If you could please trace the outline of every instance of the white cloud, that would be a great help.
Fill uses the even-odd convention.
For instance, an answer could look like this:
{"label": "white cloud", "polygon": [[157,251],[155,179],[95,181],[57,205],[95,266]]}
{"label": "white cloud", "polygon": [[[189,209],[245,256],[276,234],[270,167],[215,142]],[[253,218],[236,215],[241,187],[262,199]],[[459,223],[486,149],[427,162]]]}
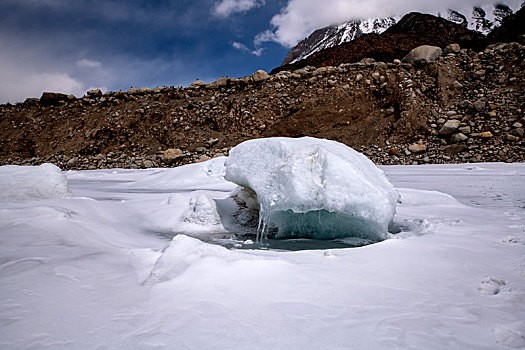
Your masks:
{"label": "white cloud", "polygon": [[265,4],[265,0],[220,0],[213,5],[212,12],[217,17],[225,18],[235,13],[243,13],[248,11],[254,8],[259,7]]}
{"label": "white cloud", "polygon": [[98,68],[102,66],[101,62],[87,59],[84,58],[84,59],[79,60],[76,62],[77,66],[82,67],[94,68]]}
{"label": "white cloud", "polygon": [[43,91],[59,92],[67,94],[72,94],[76,96],[82,96],[86,90],[83,83],[73,78],[66,73],[55,72],[43,73],[29,73],[22,71],[0,71],[0,103],[12,102],[11,103],[24,101],[28,97],[40,97]]}
{"label": "white cloud", "polygon": [[[439,1],[419,0],[295,0],[289,0],[287,4],[280,12],[272,18],[271,23],[272,30],[258,35],[255,40],[264,41],[274,41],[286,47],[291,47],[315,30],[332,24],[341,23],[354,18],[365,18],[376,17],[399,16],[414,11],[437,14],[439,12],[445,13],[448,8],[455,9],[472,9],[472,6],[479,5],[491,12],[493,3],[499,1],[483,0],[443,0]],[[514,9],[520,8],[521,0],[502,1]]]}
{"label": "white cloud", "polygon": [[260,56],[262,53],[264,49],[259,47],[253,50],[249,49],[245,44],[238,42],[233,42],[232,45],[234,48],[243,52],[252,54],[256,56]]}
{"label": "white cloud", "polygon": [[0,103],[14,102],[22,102],[28,97],[40,97],[43,91],[59,92],[78,96],[82,96],[86,91],[84,82],[80,79],[76,77],[64,66],[57,60],[53,60],[49,58],[42,52],[36,48],[22,45],[5,40],[0,40],[0,46],[7,49],[0,51]]}

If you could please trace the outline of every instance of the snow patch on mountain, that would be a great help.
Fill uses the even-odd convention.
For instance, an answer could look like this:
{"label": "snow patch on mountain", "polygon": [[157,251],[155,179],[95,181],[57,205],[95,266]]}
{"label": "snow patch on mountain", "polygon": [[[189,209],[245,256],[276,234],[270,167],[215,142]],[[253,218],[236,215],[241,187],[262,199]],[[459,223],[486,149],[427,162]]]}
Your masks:
{"label": "snow patch on mountain", "polygon": [[306,58],[315,53],[327,48],[333,47],[356,39],[365,34],[374,33],[379,34],[383,32],[391,26],[395,24],[399,18],[389,17],[391,18],[372,18],[361,20],[353,20],[340,24],[329,26],[315,31],[309,36],[293,48],[291,50],[283,62],[283,65],[296,62]]}

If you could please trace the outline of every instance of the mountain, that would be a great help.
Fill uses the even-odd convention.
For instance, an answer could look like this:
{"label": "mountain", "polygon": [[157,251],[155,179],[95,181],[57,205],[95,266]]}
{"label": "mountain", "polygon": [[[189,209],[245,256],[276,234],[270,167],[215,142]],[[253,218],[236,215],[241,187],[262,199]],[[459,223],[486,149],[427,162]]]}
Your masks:
{"label": "mountain", "polygon": [[[324,28],[314,31],[311,35],[304,39],[291,49],[287,55],[281,66],[296,63],[313,55],[325,49],[332,48],[357,39],[367,34],[380,34],[396,24],[399,18],[389,17],[391,18],[376,18],[361,20],[352,20],[341,24],[328,26]],[[486,12],[482,7],[476,6],[471,9],[464,9],[460,11],[452,10],[447,10],[447,20],[455,23],[464,28],[479,32],[485,35],[489,34],[492,30],[496,30],[500,24],[502,24],[507,17],[512,16],[512,9],[508,6],[502,3],[495,3],[493,11]],[[433,32],[421,32],[422,36],[431,36]],[[410,32],[418,34],[415,30]],[[437,17],[441,17],[440,13]]]}
{"label": "mountain", "polygon": [[290,50],[282,64],[284,65],[296,62],[306,58],[315,53],[327,48],[333,47],[356,39],[365,34],[374,33],[378,34],[381,33],[396,23],[396,19],[392,17],[390,18],[377,18],[362,20],[353,20],[337,25],[329,26],[315,31]]}
{"label": "mountain", "polygon": [[272,73],[284,70],[295,70],[309,65],[317,67],[326,66],[337,66],[342,63],[357,62],[364,58],[373,58],[379,61],[390,62],[397,58],[402,58],[412,49],[421,45],[432,45],[444,48],[451,43],[457,43],[464,48],[470,48],[478,50],[484,47],[485,41],[485,36],[479,32],[471,30],[462,25],[450,21],[443,18],[427,14],[413,12],[406,15],[398,22],[380,34],[373,33],[365,34],[354,40],[313,53],[304,59],[275,68]]}
{"label": "mountain", "polygon": [[505,42],[520,41],[519,37],[525,35],[525,7],[523,7],[514,14],[510,15],[503,20],[500,26],[496,28],[491,32],[487,36],[488,43],[491,44],[501,42]]}

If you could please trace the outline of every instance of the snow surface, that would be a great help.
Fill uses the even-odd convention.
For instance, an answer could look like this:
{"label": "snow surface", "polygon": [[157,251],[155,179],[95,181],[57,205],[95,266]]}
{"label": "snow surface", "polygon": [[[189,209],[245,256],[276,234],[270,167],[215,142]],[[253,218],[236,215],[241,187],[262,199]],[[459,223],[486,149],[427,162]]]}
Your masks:
{"label": "snow surface", "polygon": [[[234,185],[222,179],[221,160],[172,169],[75,171],[65,172],[73,197],[0,200],[0,349],[464,349],[513,349],[525,346],[525,164],[473,164],[381,167],[398,190],[402,196],[393,222],[400,233],[379,243],[358,248],[291,251],[229,249],[194,238],[226,233],[225,223],[216,226],[183,221],[184,214],[191,207],[192,198],[212,198],[223,220]],[[35,183],[26,176],[19,183],[3,175],[0,182],[4,190],[8,182],[22,193]],[[33,171],[33,180],[40,182],[43,171]]]}
{"label": "snow surface", "polygon": [[334,141],[309,137],[297,138],[274,137],[245,141],[232,149],[226,161],[226,179],[254,191],[260,206],[260,226],[276,226],[278,230],[276,237],[303,237],[329,239],[353,236],[373,240],[381,240],[386,238],[389,226],[395,213],[396,202],[399,195],[385,176],[367,157],[345,145]]}

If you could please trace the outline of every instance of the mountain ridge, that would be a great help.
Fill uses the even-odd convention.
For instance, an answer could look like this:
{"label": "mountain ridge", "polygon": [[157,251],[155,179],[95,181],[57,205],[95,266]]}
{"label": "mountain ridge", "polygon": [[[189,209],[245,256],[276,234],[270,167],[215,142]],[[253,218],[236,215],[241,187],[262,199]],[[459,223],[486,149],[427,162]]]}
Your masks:
{"label": "mountain ridge", "polygon": [[295,70],[309,65],[318,67],[325,66],[336,66],[343,63],[357,62],[364,58],[372,58],[379,61],[390,62],[397,58],[401,58],[414,48],[423,45],[431,45],[443,48],[449,44],[456,43],[465,48],[480,50],[485,46],[485,35],[443,18],[417,12],[411,12],[380,34],[365,34],[354,40],[343,44],[321,50],[300,61],[272,69],[272,74],[285,70]]}
{"label": "mountain ridge", "polygon": [[289,52],[281,65],[284,65],[302,60],[317,52],[327,48],[333,47],[356,39],[365,34],[375,33],[380,34],[398,21],[393,17],[388,18],[376,18],[360,20],[353,20],[339,24],[329,26],[316,30],[306,38],[302,40],[293,48]]}
{"label": "mountain ridge", "polygon": [[[367,34],[381,34],[401,20],[401,16],[391,16],[382,18],[378,17],[363,19],[352,19],[344,23],[330,25],[313,31],[309,36],[302,40],[295,46],[291,48],[281,65],[282,66],[296,63],[313,55],[325,49],[329,49],[355,40]],[[505,18],[512,14],[512,10],[506,5],[502,3],[495,3],[493,12],[488,14],[480,7],[475,6],[472,12],[469,16],[465,16],[459,11],[448,9],[448,17],[445,19],[467,29],[486,35],[497,28],[499,24],[503,22]],[[438,14],[437,18],[445,18]]]}

